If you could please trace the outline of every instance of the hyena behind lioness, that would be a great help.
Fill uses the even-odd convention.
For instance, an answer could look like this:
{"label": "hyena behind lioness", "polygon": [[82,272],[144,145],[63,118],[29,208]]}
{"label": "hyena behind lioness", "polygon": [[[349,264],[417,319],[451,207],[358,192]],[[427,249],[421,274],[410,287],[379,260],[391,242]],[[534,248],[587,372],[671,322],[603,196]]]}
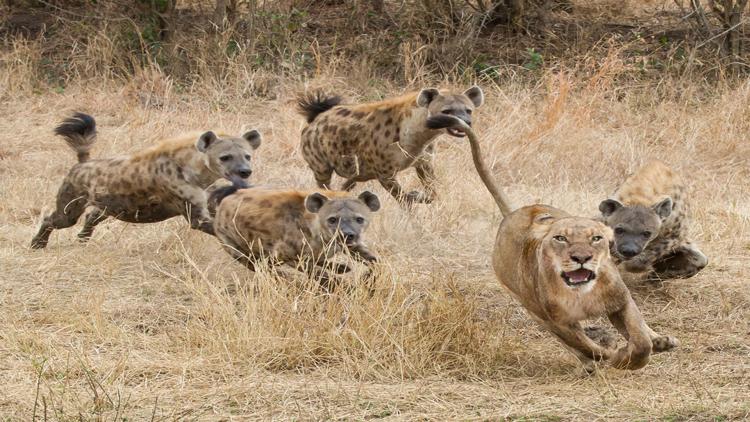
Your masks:
{"label": "hyena behind lioness", "polygon": [[614,195],[609,199],[602,201],[599,207],[604,222],[614,230],[613,259],[622,263],[622,267],[629,272],[649,272],[650,279],[685,278],[692,277],[707,265],[708,259],[694,243],[688,239],[688,208],[686,198],[686,187],[681,177],[664,163],[657,160],[652,160],[643,165],[639,170],[627,178]]}
{"label": "hyena behind lioness", "polygon": [[205,189],[223,177],[240,186],[246,186],[251,173],[251,155],[261,142],[260,132],[252,130],[239,137],[217,135],[211,131],[165,141],[134,155],[117,158],[89,160],[89,154],[96,137],[96,126],[94,118],[82,113],[76,113],[54,129],[77,154],[78,161],[63,180],[58,192],[56,210],[45,218],[31,244],[32,248],[45,248],[52,230],[72,227],[88,207],[84,225],[78,237],[84,241],[90,238],[96,225],[110,216],[126,222],[139,223],[158,222],[181,214],[190,222],[191,227],[213,235],[213,226],[207,209]]}

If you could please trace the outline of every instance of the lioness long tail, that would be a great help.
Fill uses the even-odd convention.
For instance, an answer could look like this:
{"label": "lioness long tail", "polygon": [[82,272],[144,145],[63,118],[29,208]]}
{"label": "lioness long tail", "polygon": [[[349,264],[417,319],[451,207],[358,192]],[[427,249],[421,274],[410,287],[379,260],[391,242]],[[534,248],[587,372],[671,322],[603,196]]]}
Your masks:
{"label": "lioness long tail", "polygon": [[496,183],[486,165],[483,159],[479,142],[473,130],[464,122],[460,119],[452,116],[442,114],[431,117],[427,120],[427,127],[431,129],[439,129],[452,127],[464,131],[469,139],[473,161],[476,169],[481,179],[497,204],[504,218],[513,212],[513,208],[508,198],[502,190]]}

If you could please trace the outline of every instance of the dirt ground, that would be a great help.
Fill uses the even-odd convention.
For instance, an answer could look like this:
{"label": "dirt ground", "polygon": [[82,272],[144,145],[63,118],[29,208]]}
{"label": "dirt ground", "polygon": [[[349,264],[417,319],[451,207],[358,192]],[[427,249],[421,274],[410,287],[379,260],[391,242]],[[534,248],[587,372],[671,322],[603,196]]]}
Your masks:
{"label": "dirt ground", "polygon": [[[188,228],[181,218],[144,226],[110,220],[100,225],[88,245],[77,242],[77,227],[55,232],[46,251],[30,250],[29,244],[43,212],[50,211],[61,178],[75,162],[75,156],[50,130],[74,109],[93,114],[100,128],[94,158],[133,153],[163,137],[194,130],[220,129],[235,132],[257,127],[264,135],[255,166],[255,184],[313,189],[315,183],[298,150],[299,133],[304,123],[291,104],[292,89],[278,100],[221,106],[212,101],[174,96],[156,107],[131,100],[118,87],[70,87],[64,91],[1,97],[0,194],[0,414],[4,420],[52,419],[153,420],[354,420],[375,419],[398,420],[740,420],[750,418],[750,141],[750,84],[746,83],[700,100],[655,100],[644,93],[612,97],[590,89],[565,90],[554,80],[537,88],[485,86],[487,102],[475,116],[488,161],[516,204],[548,203],[579,215],[594,216],[598,205],[630,173],[649,158],[660,158],[684,175],[691,189],[692,235],[711,261],[697,277],[654,285],[629,275],[626,280],[645,318],[655,330],[676,336],[683,344],[674,352],[656,355],[644,369],[630,372],[605,367],[586,377],[574,357],[537,326],[494,279],[489,257],[500,214],[474,171],[466,141],[441,136],[438,151],[439,200],[409,212],[401,208],[377,184],[360,185],[380,195],[383,205],[368,233],[369,242],[381,257],[374,297],[356,291],[324,297],[300,279],[264,271],[255,275],[230,259],[214,238]],[[419,187],[411,170],[399,177],[408,188]]]}

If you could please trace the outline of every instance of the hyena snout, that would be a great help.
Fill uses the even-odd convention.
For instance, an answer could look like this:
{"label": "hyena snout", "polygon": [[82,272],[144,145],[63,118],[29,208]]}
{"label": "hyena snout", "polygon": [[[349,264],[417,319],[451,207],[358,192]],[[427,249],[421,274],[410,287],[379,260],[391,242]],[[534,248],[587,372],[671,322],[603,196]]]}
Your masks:
{"label": "hyena snout", "polygon": [[252,170],[249,168],[245,168],[237,170],[237,175],[241,178],[246,179],[250,177],[252,173]]}
{"label": "hyena snout", "polygon": [[252,173],[252,168],[248,165],[244,165],[242,166],[237,166],[231,170],[228,179],[235,185],[243,188],[248,187],[248,180]]}
{"label": "hyena snout", "polygon": [[642,252],[642,248],[634,244],[627,243],[621,245],[617,248],[617,252],[623,257],[628,259],[632,258],[636,256]]}

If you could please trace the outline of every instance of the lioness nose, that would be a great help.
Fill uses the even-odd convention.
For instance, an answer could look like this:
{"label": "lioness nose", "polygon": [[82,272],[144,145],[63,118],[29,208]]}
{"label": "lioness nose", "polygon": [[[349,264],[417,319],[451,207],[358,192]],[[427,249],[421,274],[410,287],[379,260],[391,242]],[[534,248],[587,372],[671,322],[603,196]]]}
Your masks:
{"label": "lioness nose", "polygon": [[252,174],[252,170],[248,169],[245,169],[238,171],[238,175],[242,178],[248,178]]}
{"label": "lioness nose", "polygon": [[580,264],[584,264],[585,263],[592,259],[592,255],[588,254],[571,254],[570,257],[572,260]]}

